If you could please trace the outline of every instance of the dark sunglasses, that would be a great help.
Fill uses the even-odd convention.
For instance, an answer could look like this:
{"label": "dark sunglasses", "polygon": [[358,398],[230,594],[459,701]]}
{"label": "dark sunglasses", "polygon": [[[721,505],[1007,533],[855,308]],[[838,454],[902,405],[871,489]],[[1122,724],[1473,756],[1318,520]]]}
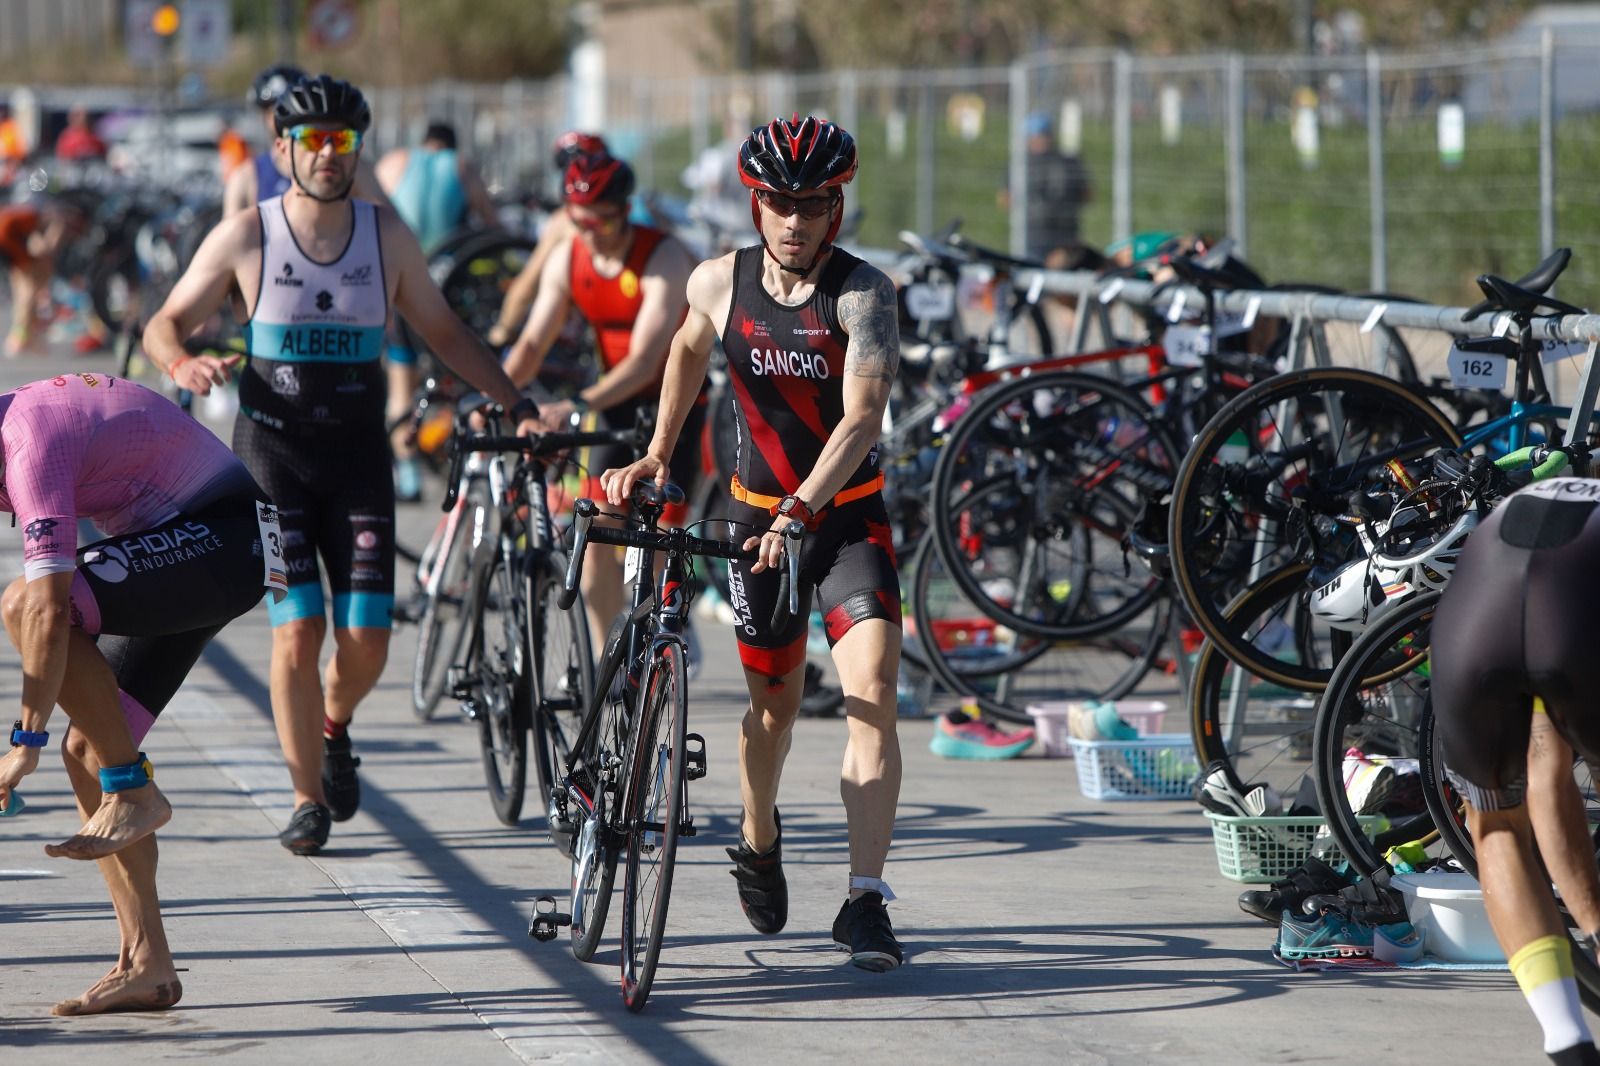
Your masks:
{"label": "dark sunglasses", "polygon": [[782,217],[787,218],[797,214],[804,220],[817,220],[831,212],[838,201],[838,194],[817,198],[795,198],[779,193],[763,190],[759,190],[756,195],[769,210]]}

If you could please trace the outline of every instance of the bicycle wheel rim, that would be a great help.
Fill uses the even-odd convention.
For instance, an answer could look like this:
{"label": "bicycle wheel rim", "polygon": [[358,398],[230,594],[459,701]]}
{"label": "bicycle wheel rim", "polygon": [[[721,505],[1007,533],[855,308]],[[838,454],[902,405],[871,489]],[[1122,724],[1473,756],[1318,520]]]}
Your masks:
{"label": "bicycle wheel rim", "polygon": [[521,598],[516,593],[511,570],[514,562],[497,556],[486,579],[484,591],[477,599],[480,611],[475,629],[473,662],[479,685],[479,737],[487,788],[494,811],[503,824],[514,827],[519,822],[525,793],[530,706],[530,684]]}
{"label": "bicycle wheel rim", "polygon": [[665,930],[685,788],[686,676],[681,647],[670,643],[661,647],[651,669],[632,752],[626,823],[628,839],[622,928],[621,981],[625,1004],[635,1013],[643,1008],[652,987]]}
{"label": "bicycle wheel rim", "polygon": [[[1344,857],[1364,876],[1386,866],[1384,853],[1390,845],[1425,838],[1436,826],[1427,805],[1422,770],[1422,727],[1428,699],[1428,635],[1439,594],[1429,593],[1400,606],[1357,640],[1335,669],[1318,706],[1314,742],[1319,806]],[[1382,774],[1385,768],[1393,772],[1395,796],[1380,801],[1370,813],[1381,814],[1390,826],[1376,842],[1370,839],[1347,789],[1346,774]],[[1398,784],[1410,773],[1410,762],[1415,760],[1419,794],[1414,797]],[[1410,668],[1374,670],[1372,663],[1389,662],[1403,655]],[[1367,679],[1378,673],[1387,679],[1373,684]]]}
{"label": "bicycle wheel rim", "polygon": [[549,567],[527,581],[529,597],[528,653],[532,667],[534,732],[537,771],[541,797],[548,803],[551,791],[560,779],[584,710],[590,705],[593,669],[586,618],[581,599],[567,612],[556,605],[565,579],[556,560]]}
{"label": "bicycle wheel rim", "polygon": [[912,651],[905,657],[913,663],[923,663],[946,692],[957,699],[970,700],[988,715],[1030,725],[1029,704],[1067,699],[1117,699],[1133,691],[1155,663],[1168,627],[1169,600],[1159,599],[1151,610],[1121,631],[1073,641],[1057,641],[1015,633],[990,621],[948,581],[931,542],[923,543],[911,570],[912,599],[905,643]]}
{"label": "bicycle wheel rim", "polygon": [[[597,774],[591,782],[594,794],[589,797],[590,810],[581,827],[572,855],[572,923],[569,934],[574,957],[584,962],[591,958],[605,929],[618,859],[618,824],[623,807],[614,771]],[[610,627],[605,645],[612,652],[603,658],[595,678],[594,698],[606,698],[606,704],[599,712],[603,717],[586,746],[585,758],[592,765],[601,765],[606,754],[619,757],[624,753],[619,742],[628,715],[623,700],[611,698],[613,684],[622,668],[625,649],[619,639],[627,616],[619,614]],[[574,607],[578,618],[586,617]]]}
{"label": "bicycle wheel rim", "polygon": [[467,629],[466,625],[471,558],[470,536],[466,528],[470,507],[469,503],[463,510],[441,562],[437,585],[428,597],[419,626],[417,657],[414,665],[412,692],[414,713],[423,720],[430,719],[444,693],[449,670],[459,654]]}
{"label": "bicycle wheel rim", "polygon": [[1360,549],[1353,533],[1340,527],[1311,539],[1306,526],[1331,508],[1342,512],[1348,494],[1388,457],[1410,458],[1437,447],[1460,445],[1460,436],[1438,409],[1393,382],[1360,370],[1320,368],[1284,374],[1255,386],[1233,399],[1202,429],[1180,467],[1174,487],[1168,538],[1174,583],[1195,624],[1232,660],[1278,685],[1316,692],[1326,687],[1332,672],[1279,661],[1247,641],[1227,619],[1224,609],[1237,587],[1292,561],[1314,562],[1319,573],[1332,570]]}
{"label": "bicycle wheel rim", "polygon": [[[1266,783],[1286,798],[1296,796],[1313,768],[1315,706],[1309,697],[1266,681],[1233,663],[1207,638],[1198,650],[1191,675],[1188,700],[1192,740],[1203,765],[1221,761],[1239,782]],[[1247,633],[1272,625],[1286,631],[1278,653],[1305,661],[1315,655],[1330,661],[1349,644],[1337,631],[1318,635],[1300,631],[1300,623],[1310,616],[1303,612],[1286,621],[1285,603],[1298,604],[1297,595],[1304,585],[1308,565],[1299,562],[1266,577],[1241,593],[1227,608],[1228,616]]]}
{"label": "bicycle wheel rim", "polygon": [[[1068,639],[1115,631],[1147,609],[1160,592],[1160,581],[1141,572],[1125,572],[1122,543],[1137,513],[1141,494],[1163,492],[1170,486],[1179,455],[1144,400],[1110,380],[1088,374],[1057,371],[1013,381],[985,391],[950,432],[934,467],[932,538],[953,580],[984,613],[1024,633]],[[977,569],[1005,568],[991,544],[977,544],[993,527],[974,503],[985,498],[1012,505],[1018,527],[1001,546],[1017,555],[1008,577],[1022,578],[1024,564],[1034,564],[1025,586],[994,593]],[[998,478],[1010,478],[1013,492],[991,497],[979,496]]]}

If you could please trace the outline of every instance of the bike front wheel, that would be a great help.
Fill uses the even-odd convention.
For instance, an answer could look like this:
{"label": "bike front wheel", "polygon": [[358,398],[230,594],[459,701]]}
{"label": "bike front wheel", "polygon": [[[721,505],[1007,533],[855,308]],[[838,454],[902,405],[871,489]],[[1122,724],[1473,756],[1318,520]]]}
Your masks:
{"label": "bike front wheel", "polygon": [[499,820],[508,827],[518,825],[524,800],[527,771],[528,739],[532,718],[532,685],[526,643],[526,608],[513,575],[514,561],[498,557],[486,577],[486,587],[478,600],[481,609],[470,667],[475,667],[479,685],[477,721],[486,783],[492,806]]}
{"label": "bike front wheel", "polygon": [[627,837],[622,928],[621,981],[624,1001],[630,1012],[643,1009],[654,979],[666,923],[679,830],[684,811],[687,704],[687,680],[682,646],[675,643],[661,644],[652,663],[628,765],[624,826]]}

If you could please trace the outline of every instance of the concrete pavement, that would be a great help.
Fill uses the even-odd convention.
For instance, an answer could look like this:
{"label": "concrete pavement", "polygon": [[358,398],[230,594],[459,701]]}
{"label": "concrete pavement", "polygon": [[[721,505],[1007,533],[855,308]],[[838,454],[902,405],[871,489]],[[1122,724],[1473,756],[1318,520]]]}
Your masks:
{"label": "concrete pavement", "polygon": [[[415,630],[398,630],[385,676],[351,730],[363,763],[364,806],[313,860],[290,857],[272,838],[289,813],[288,782],[271,728],[265,683],[269,629],[260,608],[224,631],[146,743],[177,814],[162,834],[161,890],[186,998],[165,1014],[54,1019],[49,1005],[82,991],[109,967],[117,939],[101,880],[89,866],[44,857],[41,845],[68,836],[78,820],[54,749],[25,788],[29,810],[0,824],[0,1044],[7,1063],[147,1062],[217,1056],[232,1062],[614,1062],[727,1063],[859,1060],[1115,1063],[1309,1062],[1360,1059],[1539,1063],[1539,1031],[1508,974],[1294,974],[1270,960],[1271,930],[1234,906],[1239,887],[1218,876],[1207,825],[1191,802],[1093,803],[1078,795],[1071,762],[1031,758],[992,764],[949,762],[928,753],[929,721],[902,721],[906,784],[887,878],[902,898],[890,909],[910,958],[899,972],[869,975],[843,964],[827,933],[846,889],[845,836],[837,783],[845,726],[831,719],[800,722],[782,793],[792,905],[789,927],[775,938],[757,936],[741,916],[722,848],[735,842],[738,820],[736,746],[743,699],[730,632],[701,625],[707,669],[691,687],[693,728],[706,735],[711,774],[690,788],[701,834],[681,846],[662,967],[645,1013],[629,1015],[617,991],[616,911],[593,964],[576,963],[563,939],[539,945],[524,935],[532,897],[565,890],[569,871],[533,816],[518,830],[499,826],[484,795],[475,727],[445,710],[434,724],[413,721],[407,696]],[[105,372],[108,359],[59,357],[0,365],[3,388],[65,368]],[[402,509],[401,539],[418,547],[437,513],[432,506]],[[17,656],[0,648],[0,696],[14,701],[21,690]],[[15,531],[0,529],[7,575],[17,572]]]}

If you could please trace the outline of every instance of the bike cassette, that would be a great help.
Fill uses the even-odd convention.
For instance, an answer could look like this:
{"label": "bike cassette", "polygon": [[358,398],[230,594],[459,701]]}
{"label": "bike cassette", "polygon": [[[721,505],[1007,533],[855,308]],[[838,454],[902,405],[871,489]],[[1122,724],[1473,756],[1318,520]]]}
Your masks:
{"label": "bike cassette", "polygon": [[697,733],[687,733],[684,756],[686,779],[691,781],[705,777],[708,771],[704,737]]}
{"label": "bike cassette", "polygon": [[571,915],[556,911],[556,901],[553,896],[546,895],[536,898],[528,930],[529,937],[541,942],[549,942],[556,938],[561,927],[571,925]]}

